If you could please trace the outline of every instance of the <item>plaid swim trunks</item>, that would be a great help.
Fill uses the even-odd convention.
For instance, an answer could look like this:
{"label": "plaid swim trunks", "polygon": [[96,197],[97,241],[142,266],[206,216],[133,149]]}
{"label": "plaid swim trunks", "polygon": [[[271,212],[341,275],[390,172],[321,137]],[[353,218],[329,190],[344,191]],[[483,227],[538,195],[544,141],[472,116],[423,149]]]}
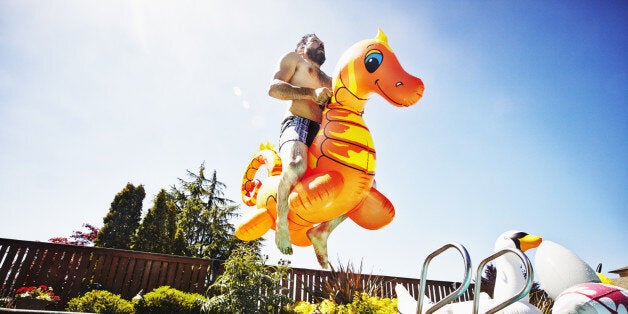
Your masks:
{"label": "plaid swim trunks", "polygon": [[287,142],[294,141],[299,141],[305,143],[309,147],[312,143],[320,127],[319,123],[299,116],[289,116],[282,122],[279,143],[279,152],[282,146]]}

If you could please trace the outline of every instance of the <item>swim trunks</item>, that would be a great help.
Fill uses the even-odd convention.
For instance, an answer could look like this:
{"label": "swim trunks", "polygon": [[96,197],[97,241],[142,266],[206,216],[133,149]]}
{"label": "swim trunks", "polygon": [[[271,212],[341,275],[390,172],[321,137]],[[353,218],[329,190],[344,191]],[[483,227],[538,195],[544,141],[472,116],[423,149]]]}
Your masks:
{"label": "swim trunks", "polygon": [[305,143],[309,147],[312,143],[320,127],[319,123],[299,116],[289,116],[282,122],[279,143],[279,152],[282,146],[287,142],[294,141],[299,141]]}

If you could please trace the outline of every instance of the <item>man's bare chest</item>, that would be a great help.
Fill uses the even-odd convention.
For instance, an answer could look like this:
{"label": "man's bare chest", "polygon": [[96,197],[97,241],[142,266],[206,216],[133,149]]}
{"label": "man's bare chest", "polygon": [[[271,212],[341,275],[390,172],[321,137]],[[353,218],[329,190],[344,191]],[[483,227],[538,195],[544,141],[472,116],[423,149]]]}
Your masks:
{"label": "man's bare chest", "polygon": [[298,66],[292,79],[292,84],[299,86],[314,88],[325,87],[330,87],[331,83],[329,77],[322,71],[317,67],[314,66],[307,63],[303,63]]}

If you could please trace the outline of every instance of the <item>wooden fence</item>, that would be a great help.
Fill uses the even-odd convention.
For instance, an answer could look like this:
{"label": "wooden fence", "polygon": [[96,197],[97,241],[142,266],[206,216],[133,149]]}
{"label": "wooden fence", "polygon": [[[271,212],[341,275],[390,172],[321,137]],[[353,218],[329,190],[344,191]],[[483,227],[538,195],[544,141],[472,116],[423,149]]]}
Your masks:
{"label": "wooden fence", "polygon": [[[62,301],[57,307],[62,308],[71,298],[81,295],[97,284],[107,290],[120,295],[129,300],[141,290],[148,292],[157,287],[165,285],[184,291],[205,294],[208,288],[223,271],[223,261],[167,255],[132,251],[17,240],[0,238],[0,297],[12,297],[19,286],[46,285],[54,288],[55,293],[60,296]],[[316,283],[325,282],[330,275],[328,271],[295,268],[291,268],[289,276],[282,281],[283,291],[294,301],[312,301],[312,297],[303,287],[311,287]],[[380,297],[396,298],[394,288],[397,283],[403,284],[415,298],[418,294],[420,280],[412,278],[403,278],[375,275],[383,280]],[[427,280],[426,296],[437,302],[456,288],[458,283]],[[472,286],[459,300],[472,300]]]}

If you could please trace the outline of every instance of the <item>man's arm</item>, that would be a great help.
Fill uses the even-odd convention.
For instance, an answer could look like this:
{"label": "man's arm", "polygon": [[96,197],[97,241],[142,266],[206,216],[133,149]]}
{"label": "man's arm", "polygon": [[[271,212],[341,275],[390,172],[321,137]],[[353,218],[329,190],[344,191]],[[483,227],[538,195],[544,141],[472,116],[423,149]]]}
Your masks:
{"label": "man's arm", "polygon": [[297,65],[301,57],[295,52],[290,52],[283,57],[280,62],[278,71],[275,74],[269,88],[268,94],[272,97],[282,100],[316,100],[317,95],[314,89],[306,87],[295,86],[289,83],[296,71]]}

